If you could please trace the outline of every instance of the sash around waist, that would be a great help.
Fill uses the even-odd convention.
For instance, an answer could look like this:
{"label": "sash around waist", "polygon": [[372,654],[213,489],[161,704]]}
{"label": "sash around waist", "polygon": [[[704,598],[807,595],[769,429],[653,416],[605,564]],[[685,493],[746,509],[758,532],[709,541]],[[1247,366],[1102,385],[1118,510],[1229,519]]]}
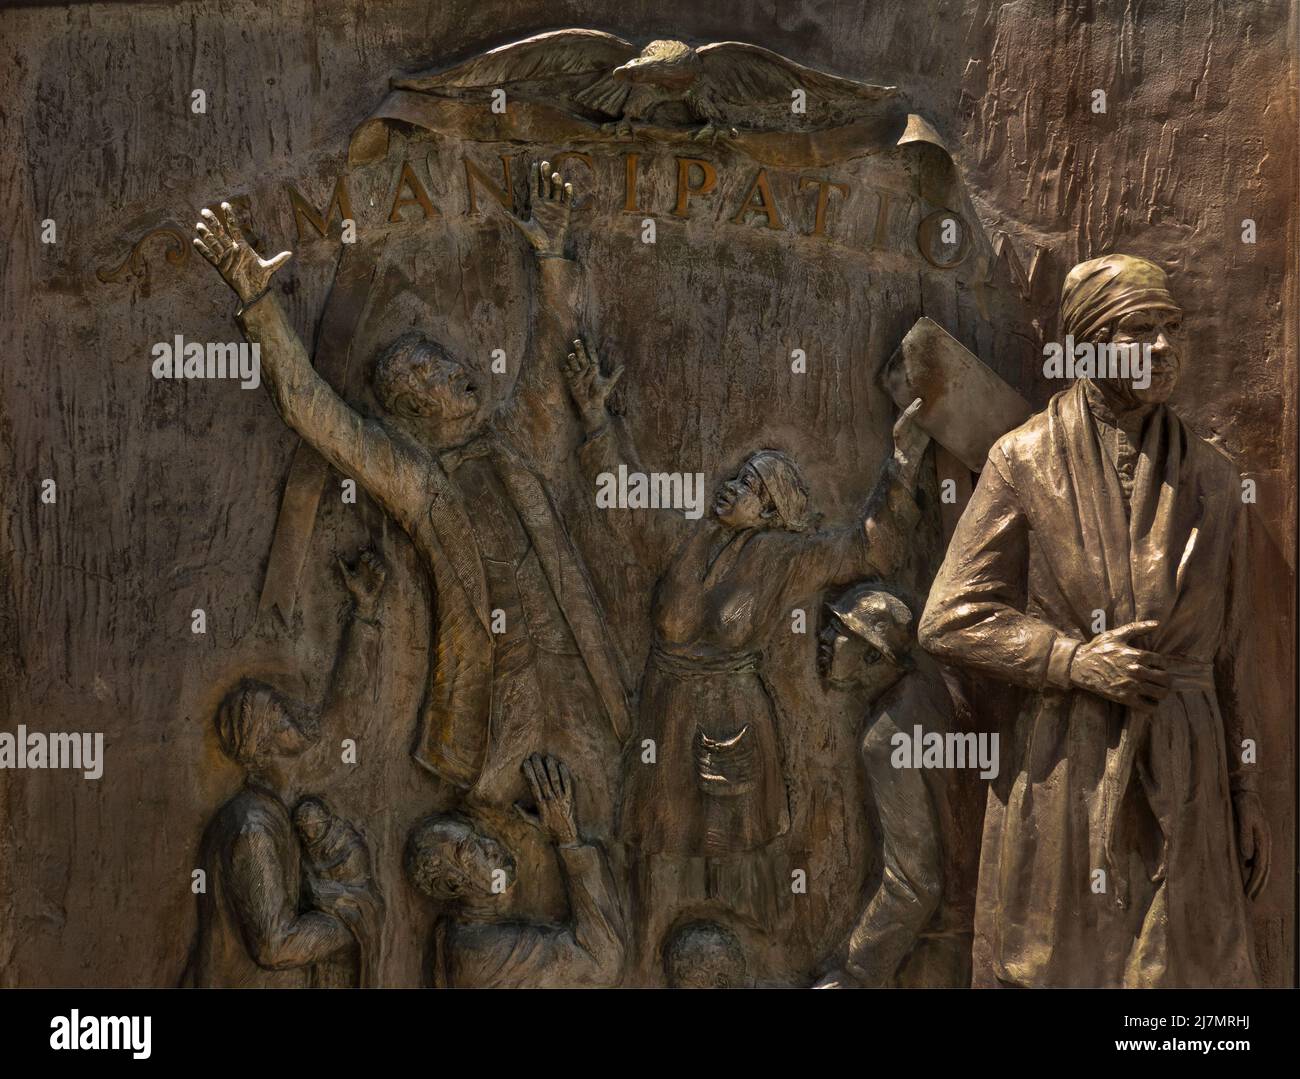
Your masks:
{"label": "sash around waist", "polygon": [[1176,656],[1165,656],[1165,670],[1169,678],[1171,692],[1187,692],[1199,690],[1211,690],[1215,688],[1214,670],[1212,662],[1188,659]]}
{"label": "sash around waist", "polygon": [[762,654],[757,651],[750,651],[714,654],[705,656],[689,655],[671,652],[656,643],[651,652],[651,662],[656,668],[679,677],[695,677],[722,674],[750,674],[758,672]]}

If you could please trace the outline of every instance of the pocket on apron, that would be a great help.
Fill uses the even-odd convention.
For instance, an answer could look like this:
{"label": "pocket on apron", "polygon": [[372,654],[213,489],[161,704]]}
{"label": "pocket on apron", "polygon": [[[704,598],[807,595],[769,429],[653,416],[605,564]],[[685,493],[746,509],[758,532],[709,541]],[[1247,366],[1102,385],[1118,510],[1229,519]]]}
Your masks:
{"label": "pocket on apron", "polygon": [[719,739],[712,738],[697,726],[694,741],[694,753],[697,784],[704,793],[717,797],[732,797],[750,793],[757,786],[758,766],[756,741],[750,727],[746,725],[733,735]]}

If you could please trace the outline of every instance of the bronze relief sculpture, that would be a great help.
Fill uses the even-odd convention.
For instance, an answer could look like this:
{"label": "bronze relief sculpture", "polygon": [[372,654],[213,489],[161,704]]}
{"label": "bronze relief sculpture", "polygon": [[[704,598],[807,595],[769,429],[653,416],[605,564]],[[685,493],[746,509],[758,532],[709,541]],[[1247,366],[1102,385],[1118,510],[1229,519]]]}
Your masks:
{"label": "bronze relief sculpture", "polygon": [[970,910],[965,900],[960,862],[968,855],[958,843],[955,814],[961,803],[955,791],[956,769],[928,768],[898,752],[916,740],[948,736],[956,728],[949,691],[934,661],[916,646],[913,609],[905,599],[875,582],[863,582],[828,602],[828,618],[819,640],[818,669],[829,685],[861,696],[870,713],[863,722],[861,752],[879,832],[882,863],[879,882],[848,939],[841,968],[833,969],[817,981],[815,988],[880,987],[956,987],[970,984]]}
{"label": "bronze relief sculpture", "polygon": [[317,798],[302,798],[291,814],[285,803],[293,799],[293,775],[284,764],[313,744],[346,713],[362,706],[374,669],[377,640],[377,607],[388,571],[369,550],[352,565],[341,563],[353,607],[327,699],[320,709],[286,697],[271,686],[245,678],[227,694],[214,720],[222,752],[245,770],[245,785],[214,816],[203,836],[201,859],[208,887],[198,897],[198,930],[181,984],[196,987],[362,987],[375,985],[375,957],[384,904],[375,886],[364,837]]}
{"label": "bronze relief sculpture", "polygon": [[[605,130],[633,136],[637,124],[660,120],[702,124],[690,137],[696,140],[738,135],[737,125],[767,130],[795,125],[801,128],[842,124],[871,103],[894,93],[894,88],[869,85],[810,69],[757,45],[729,41],[694,47],[677,40],[654,40],[641,49],[613,35],[589,30],[568,30],[541,34],[491,51],[464,64],[425,75],[393,80],[394,89],[465,97],[522,77],[566,83],[575,75],[588,84],[566,94],[573,105],[610,120]],[[790,108],[791,92],[797,90],[813,96],[818,108],[813,117]]]}
{"label": "bronze relief sculpture", "polygon": [[[11,66],[0,130],[16,135],[14,218],[59,226],[38,248],[18,235],[4,269],[15,330],[0,439],[15,459],[3,533],[15,550],[0,619],[0,664],[26,697],[23,727],[0,735],[0,981],[321,988],[859,988],[1280,986],[1294,981],[1294,258],[1294,147],[1268,137],[1294,111],[1275,61],[1293,26],[1273,3],[1159,5],[829,4],[724,13],[677,3],[553,30],[554,10],[514,0],[509,12],[344,0],[300,24],[270,8],[237,32],[260,44],[256,63],[225,65],[229,42],[197,13],[189,47],[165,5],[113,21],[96,1],[72,5],[115,49],[195,51],[162,82],[219,80],[167,122],[116,62],[92,73],[29,4],[13,20],[60,63]],[[69,106],[91,74],[112,89],[83,126]],[[86,715],[86,735],[39,733],[44,715]],[[115,139],[87,173],[68,156],[106,131]]]}
{"label": "bronze relief sculpture", "polygon": [[[772,923],[777,881],[763,850],[788,830],[787,777],[783,775],[777,703],[763,670],[763,645],[799,595],[870,572],[890,573],[901,561],[906,538],[919,513],[911,494],[928,438],[912,424],[919,401],[901,416],[894,428],[895,450],[857,523],[833,529],[816,529],[806,483],[789,455],[769,448],[754,452],[714,496],[710,519],[697,523],[678,513],[661,513],[646,523],[634,510],[610,514],[624,541],[659,572],[652,610],[655,638],[640,689],[641,722],[627,757],[620,834],[633,859],[640,924],[652,933],[687,906],[713,901],[767,929]],[[601,474],[644,471],[630,446],[622,453],[604,402],[622,369],[607,377],[579,339],[564,368],[586,434],[578,452],[584,473],[594,486]],[[704,895],[687,895],[671,861],[685,858],[706,859],[709,886]]]}
{"label": "bronze relief sculpture", "polygon": [[[607,370],[582,331],[588,309],[570,236],[576,206],[590,202],[575,165],[593,172],[591,153],[569,151],[529,166],[524,211],[502,201],[535,266],[524,357],[512,389],[490,401],[479,373],[427,334],[413,330],[379,346],[371,378],[378,415],[352,407],[314,369],[275,295],[272,277],[290,253],[264,260],[244,239],[230,206],[204,211],[194,244],[236,292],[247,338],[261,348],[265,384],[283,419],[333,466],[354,479],[411,540],[434,586],[428,676],[414,758],[463,793],[412,833],[407,868],[427,896],[460,904],[442,915],[432,980],[440,986],[689,983],[682,958],[703,947],[708,977],[731,983],[748,977],[752,941],[770,939],[791,903],[786,898],[792,798],[789,717],[767,670],[800,598],[863,578],[896,581],[909,562],[909,545],[927,510],[916,487],[930,438],[966,456],[992,442],[987,464],[954,530],[920,624],[920,644],[940,659],[1029,689],[1001,762],[997,735],[956,733],[947,682],[912,642],[912,614],[888,587],[860,587],[832,605],[821,672],[831,686],[858,687],[868,709],[862,752],[880,880],[820,986],[966,984],[970,978],[970,904],[963,902],[962,769],[1005,779],[991,788],[981,851],[975,979],[1010,985],[1251,984],[1246,897],[1257,894],[1268,875],[1269,839],[1248,768],[1238,765],[1247,736],[1219,711],[1214,672],[1239,516],[1237,481],[1229,462],[1195,437],[1165,404],[1179,372],[1178,308],[1155,264],[1128,256],[1107,256],[1077,266],[1065,280],[1061,323],[1072,361],[1079,345],[1149,358],[1144,378],[1080,377],[1044,411],[1002,438],[993,413],[973,421],[953,410],[962,387],[1019,400],[977,361],[936,359],[893,427],[893,450],[856,524],[820,527],[797,459],[781,449],[758,449],[718,489],[706,517],[702,478],[646,471],[635,448],[635,412],[609,411],[626,365]],[[691,47],[661,40],[640,52],[610,36],[565,31],[494,51],[446,72],[395,82],[427,110],[477,95],[511,74],[565,88],[565,108],[616,117],[597,136],[620,138],[634,119],[716,137],[743,113],[725,109],[727,77],[772,104],[768,82],[845,94],[848,82],[814,74],[746,45]],[[650,644],[639,683],[569,517],[590,515],[593,500],[557,492],[568,446],[595,501],[603,530],[650,584]],[[539,920],[534,929],[484,912],[499,904],[478,879],[489,862],[509,877],[513,916]],[[707,161],[678,168],[678,210],[710,191],[716,171]],[[739,216],[776,217],[771,187],[755,181]],[[594,828],[594,847],[554,827],[555,805]],[[937,738],[935,760],[903,761],[893,750]],[[869,86],[847,95],[868,113],[890,94]],[[1208,942],[1195,931],[1212,907],[1226,928]],[[520,826],[533,801],[541,829]]]}
{"label": "bronze relief sculpture", "polygon": [[[789,839],[802,777],[790,769],[793,710],[809,708],[806,693],[787,706],[768,669],[797,641],[780,630],[828,587],[874,578],[832,604],[819,667],[829,686],[854,689],[870,711],[861,747],[878,881],[845,944],[821,956],[817,985],[964,985],[971,977],[968,814],[980,797],[959,775],[992,780],[981,848],[975,979],[1013,985],[1251,983],[1245,904],[1267,878],[1269,841],[1247,769],[1236,766],[1244,734],[1223,724],[1212,669],[1239,505],[1232,468],[1163,405],[1178,375],[1177,308],[1159,267],[1122,255],[1077,266],[1065,281],[1062,322],[1067,343],[1149,350],[1149,379],[1082,378],[1023,426],[1001,437],[997,410],[969,419],[952,403],[962,391],[1020,400],[951,338],[917,368],[934,337],[907,337],[908,366],[888,376],[895,399],[917,395],[892,424],[893,451],[855,524],[823,528],[797,458],[782,449],[753,450],[703,510],[703,475],[647,472],[636,448],[637,412],[610,406],[627,364],[607,369],[584,337],[581,252],[592,249],[571,235],[595,168],[590,152],[568,151],[530,164],[520,211],[510,205],[511,163],[504,156],[503,210],[533,256],[523,361],[507,393],[419,328],[377,343],[371,378],[375,414],[367,417],[316,373],[273,288],[288,251],[266,260],[250,247],[229,204],[204,212],[194,244],[240,297],[239,324],[261,350],[263,379],[282,418],[333,467],[354,480],[409,537],[432,584],[429,664],[414,758],[458,791],[450,807],[411,830],[407,876],[441,906],[426,975],[435,985],[741,984],[802,893]],[[564,109],[615,116],[588,139],[621,139],[634,119],[650,124],[636,138],[703,121],[713,141],[743,114],[723,108],[724,73],[751,66],[739,83],[761,97],[765,79],[843,95],[846,86],[748,47],[654,42],[642,52],[607,35],[567,31],[527,40],[441,73],[400,81],[380,116],[437,128],[434,110],[473,98],[510,74],[566,93]],[[917,487],[924,462],[994,444],[949,544],[920,623],[921,644],[940,659],[1031,690],[1001,762],[997,734],[957,732],[946,676],[912,641],[912,614],[887,582],[930,584],[913,537],[936,507]],[[629,597],[602,572],[601,534],[648,587],[649,648],[636,681],[606,607]],[[712,189],[715,166],[693,159],[678,168],[678,211]],[[1229,928],[1212,942],[1193,941],[1193,901],[1218,909]],[[740,213],[778,217],[770,185],[756,179]],[[890,92],[865,85],[848,95],[866,117]],[[825,100],[822,124],[851,122]],[[578,840],[574,814],[589,824],[591,844]],[[762,123],[761,109],[743,121],[750,138]],[[471,211],[477,174],[465,165]]]}
{"label": "bronze relief sculpture", "polygon": [[529,925],[494,917],[494,899],[514,885],[516,866],[496,840],[479,834],[469,822],[448,816],[429,818],[412,829],[407,854],[407,871],[421,893],[444,903],[430,951],[430,984],[439,988],[608,988],[619,984],[623,974],[626,932],[618,894],[601,848],[583,840],[578,830],[574,779],[564,762],[534,754],[522,764],[536,807],[536,825],[553,845],[563,873],[571,915],[564,925]]}

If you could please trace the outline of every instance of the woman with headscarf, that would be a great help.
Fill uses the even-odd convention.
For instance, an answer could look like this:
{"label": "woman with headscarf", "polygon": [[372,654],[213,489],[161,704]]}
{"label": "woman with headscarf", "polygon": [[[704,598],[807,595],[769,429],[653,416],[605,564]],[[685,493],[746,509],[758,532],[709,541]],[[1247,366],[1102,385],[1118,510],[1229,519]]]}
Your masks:
{"label": "woman with headscarf", "polygon": [[323,731],[330,731],[367,704],[372,695],[379,639],[378,602],[388,571],[376,553],[365,550],[351,566],[340,558],[339,566],[353,602],[325,699],[319,707],[288,697],[265,683],[245,678],[223,697],[213,719],[220,751],[244,772],[245,782],[208,822],[198,857],[205,886],[197,895],[197,930],[181,986],[204,987],[302,987],[337,983],[346,969],[348,984],[372,985],[383,903],[371,879],[332,884],[328,889],[304,889],[303,844],[287,808],[299,792],[300,776],[293,761],[320,743]]}
{"label": "woman with headscarf", "polygon": [[[905,411],[894,428],[895,449],[859,522],[835,529],[814,530],[807,486],[794,460],[772,448],[756,451],[716,493],[710,518],[698,522],[656,510],[655,547],[666,555],[653,602],[654,644],[641,687],[639,735],[634,739],[623,800],[622,837],[641,852],[714,857],[761,849],[787,830],[789,820],[773,696],[763,676],[761,648],[794,600],[836,583],[892,572],[903,558],[905,539],[920,515],[911,493],[928,438],[912,421],[919,401]],[[583,343],[576,340],[564,371],[587,433],[578,457],[590,479],[619,467],[640,471],[621,451],[607,419],[606,400],[623,369],[606,377]],[[647,737],[655,742],[655,763],[641,763],[640,746]],[[669,527],[677,534],[663,538],[660,528]]]}
{"label": "woman with headscarf", "polygon": [[1246,900],[1258,895],[1268,877],[1269,839],[1249,754],[1248,711],[1234,700],[1233,655],[1245,594],[1240,533],[1245,522],[1239,477],[1227,455],[1194,434],[1166,403],[1178,378],[1180,310],[1159,265],[1118,253],[1084,262],[1069,271],[1061,295],[1061,332],[1076,342],[1142,347],[1152,363],[1148,378],[1098,377],[1079,380],[994,446],[931,589],[918,634],[927,651],[1029,690],[1010,731],[1013,757],[988,794],[975,921],[976,985],[1129,987],[1248,986],[1257,981]]}

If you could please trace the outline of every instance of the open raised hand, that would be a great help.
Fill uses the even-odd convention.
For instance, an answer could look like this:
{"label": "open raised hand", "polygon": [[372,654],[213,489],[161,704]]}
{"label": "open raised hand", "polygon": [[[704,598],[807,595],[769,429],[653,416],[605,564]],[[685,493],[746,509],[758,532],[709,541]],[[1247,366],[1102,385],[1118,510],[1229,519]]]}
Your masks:
{"label": "open raised hand", "polygon": [[565,376],[570,392],[588,434],[598,431],[606,422],[608,397],[626,370],[620,364],[608,377],[602,373],[600,363],[593,350],[589,350],[582,340],[573,340],[573,350],[562,363]]}
{"label": "open raised hand", "polygon": [[894,458],[909,486],[914,483],[926,449],[930,441],[930,437],[917,423],[916,416],[923,404],[922,398],[916,398],[900,415],[893,428]]}
{"label": "open raised hand", "polygon": [[373,549],[366,548],[359,554],[354,562],[350,564],[340,556],[337,561],[346,588],[353,598],[357,613],[363,617],[373,617],[386,580],[387,570],[385,563]]}
{"label": "open raised hand", "polygon": [[574,193],[572,184],[565,182],[559,171],[554,171],[548,161],[533,164],[529,178],[529,218],[512,215],[511,219],[524,235],[538,256],[563,257],[567,239]]}
{"label": "open raised hand", "polygon": [[292,251],[283,251],[269,260],[262,259],[247,242],[237,222],[233,208],[228,202],[221,202],[219,215],[205,208],[201,212],[202,221],[195,225],[197,234],[193,243],[206,260],[212,264],[243,302],[247,303],[265,292],[272,274],[292,257]]}
{"label": "open raised hand", "polygon": [[531,788],[537,807],[538,825],[554,843],[572,846],[580,841],[576,823],[573,779],[564,763],[553,757],[534,754],[523,761],[522,768]]}

